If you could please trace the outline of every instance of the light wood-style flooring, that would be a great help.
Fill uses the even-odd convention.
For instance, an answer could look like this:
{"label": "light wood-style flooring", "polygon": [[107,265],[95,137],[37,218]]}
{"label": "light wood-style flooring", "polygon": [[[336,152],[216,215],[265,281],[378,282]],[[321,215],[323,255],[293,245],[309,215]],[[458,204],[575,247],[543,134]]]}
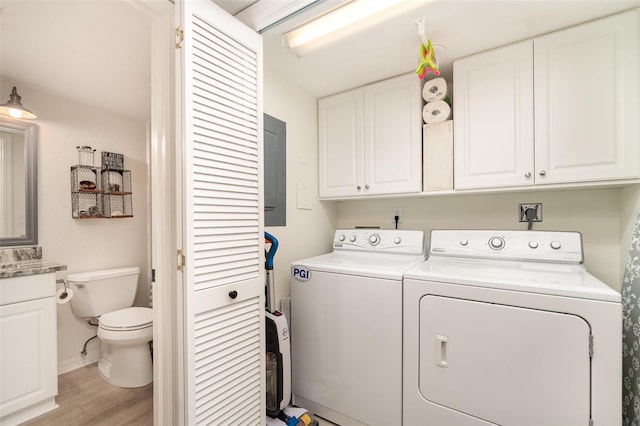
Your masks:
{"label": "light wood-style flooring", "polygon": [[60,407],[23,424],[33,426],[116,426],[120,425],[153,426],[153,383],[143,387],[130,389],[117,387],[110,384],[101,377],[95,364],[88,366],[63,374],[58,377],[59,388],[56,400]]}

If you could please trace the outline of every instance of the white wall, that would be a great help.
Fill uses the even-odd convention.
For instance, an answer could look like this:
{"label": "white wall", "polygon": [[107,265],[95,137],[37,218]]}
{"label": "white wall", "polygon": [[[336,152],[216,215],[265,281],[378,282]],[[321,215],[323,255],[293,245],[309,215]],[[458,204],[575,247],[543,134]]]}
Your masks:
{"label": "white wall", "polygon": [[[318,158],[317,99],[302,89],[283,79],[276,73],[265,68],[264,87],[264,112],[286,123],[287,189],[286,226],[274,227],[267,227],[266,231],[277,237],[280,245],[275,257],[274,267],[277,301],[289,294],[290,265],[292,261],[330,252],[336,219],[335,202],[318,202]],[[298,209],[298,202],[304,203],[308,201],[309,208]]]}
{"label": "white wall", "polygon": [[420,229],[429,232],[434,229],[526,229],[527,224],[517,222],[518,203],[543,202],[543,223],[534,223],[533,230],[567,230],[582,232],[586,268],[597,277],[619,292],[621,285],[621,235],[627,233],[621,231],[621,217],[619,213],[623,208],[623,198],[630,199],[629,189],[593,189],[583,190],[444,196],[437,197],[362,201],[342,201],[338,203],[338,227],[352,227],[358,224],[379,225],[392,230],[392,206],[403,206],[404,216],[401,220],[400,229]]}
{"label": "white wall", "polygon": [[[142,270],[136,298],[136,305],[146,305],[148,300],[148,258],[147,247],[149,214],[147,204],[148,184],[146,150],[146,123],[84,105],[77,105],[15,81],[3,81],[2,88],[17,86],[25,104],[39,115],[35,122],[38,126],[38,245],[42,247],[45,260],[56,261],[67,265],[67,270],[58,272],[57,279],[65,278],[68,274],[92,270],[135,265],[140,266]],[[132,171],[134,218],[118,219],[71,219],[70,167],[78,162],[77,145],[88,145],[96,149],[95,165],[100,165],[100,151],[124,153],[125,168]],[[97,329],[86,324],[84,320],[74,316],[68,304],[58,306],[58,357],[59,373],[99,359],[99,342],[95,338],[89,345],[86,359],[79,354],[86,339],[95,335]]]}

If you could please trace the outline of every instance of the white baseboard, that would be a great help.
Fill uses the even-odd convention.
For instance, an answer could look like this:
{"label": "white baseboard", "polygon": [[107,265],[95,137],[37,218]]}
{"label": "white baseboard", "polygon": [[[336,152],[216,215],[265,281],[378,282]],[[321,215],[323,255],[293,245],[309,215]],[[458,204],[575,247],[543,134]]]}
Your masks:
{"label": "white baseboard", "polygon": [[58,375],[80,368],[88,366],[97,362],[101,354],[97,353],[92,355],[87,356],[83,356],[79,355],[70,359],[65,360],[58,362]]}

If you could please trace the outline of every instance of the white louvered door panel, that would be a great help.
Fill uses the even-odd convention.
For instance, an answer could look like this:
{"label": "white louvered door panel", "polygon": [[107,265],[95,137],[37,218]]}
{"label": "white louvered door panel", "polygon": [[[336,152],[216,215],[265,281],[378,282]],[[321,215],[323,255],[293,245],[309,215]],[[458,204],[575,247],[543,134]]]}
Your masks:
{"label": "white louvered door panel", "polygon": [[262,162],[262,38],[209,1],[186,1],[178,3],[184,35],[179,54],[183,68],[178,70],[181,87],[177,94],[183,115],[179,127],[183,158],[179,165],[182,170],[182,238],[185,260],[182,274],[183,298],[185,424],[258,425],[264,423],[265,409],[264,364],[264,260]]}

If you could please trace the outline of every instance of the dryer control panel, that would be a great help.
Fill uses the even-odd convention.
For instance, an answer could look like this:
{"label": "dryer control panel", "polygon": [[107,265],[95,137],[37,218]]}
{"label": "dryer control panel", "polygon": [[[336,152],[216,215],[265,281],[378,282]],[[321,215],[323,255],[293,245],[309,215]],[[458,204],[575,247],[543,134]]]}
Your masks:
{"label": "dryer control panel", "polygon": [[414,230],[393,230],[371,229],[338,229],[335,233],[333,243],[333,250],[371,251],[372,252],[422,255],[426,255],[426,241],[424,231]]}
{"label": "dryer control panel", "polygon": [[581,234],[577,232],[545,231],[482,230],[432,230],[431,238],[430,256],[441,256],[488,259],[560,263],[579,264],[583,263],[583,255]]}

